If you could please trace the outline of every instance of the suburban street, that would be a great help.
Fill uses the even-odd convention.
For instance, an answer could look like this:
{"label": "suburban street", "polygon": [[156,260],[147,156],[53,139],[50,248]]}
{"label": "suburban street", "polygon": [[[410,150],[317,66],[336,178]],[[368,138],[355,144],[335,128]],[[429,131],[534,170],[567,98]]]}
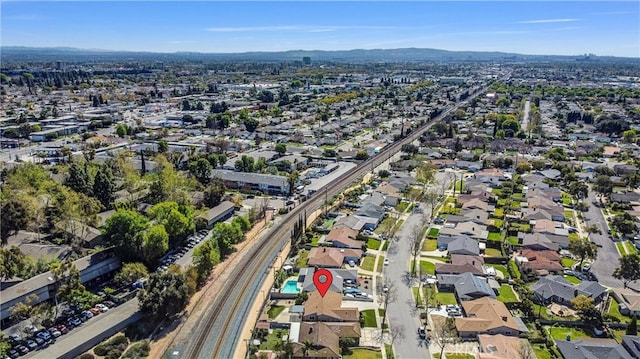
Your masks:
{"label": "suburban street", "polygon": [[431,358],[427,345],[418,337],[417,331],[420,325],[420,310],[416,307],[412,289],[413,284],[419,279],[410,277],[409,267],[411,259],[410,248],[410,240],[412,229],[415,225],[422,225],[423,218],[422,214],[412,213],[408,217],[397,234],[399,241],[391,243],[387,255],[391,263],[385,268],[384,277],[388,282],[393,284],[396,288],[397,299],[394,303],[390,303],[387,312],[390,328],[404,327],[404,338],[397,339],[394,344],[395,356],[399,358]]}
{"label": "suburban street", "polygon": [[595,261],[591,266],[591,272],[595,274],[600,284],[609,287],[621,287],[622,282],[612,277],[613,272],[619,263],[619,254],[614,242],[610,239],[607,233],[607,227],[605,219],[600,208],[594,205],[597,201],[596,196],[593,190],[589,190],[588,196],[585,200],[589,207],[589,211],[583,212],[583,216],[586,226],[595,225],[600,228],[602,234],[594,233],[589,234],[590,240],[598,245],[597,257]]}

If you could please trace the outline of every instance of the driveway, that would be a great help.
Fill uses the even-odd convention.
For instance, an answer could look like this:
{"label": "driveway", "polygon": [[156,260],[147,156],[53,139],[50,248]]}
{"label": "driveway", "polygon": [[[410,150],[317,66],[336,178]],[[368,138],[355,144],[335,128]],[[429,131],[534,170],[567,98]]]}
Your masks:
{"label": "driveway", "polygon": [[594,233],[589,235],[590,240],[598,245],[597,257],[595,261],[591,266],[591,270],[596,276],[600,284],[612,288],[622,287],[622,282],[612,277],[613,272],[618,265],[620,256],[614,243],[609,237],[607,233],[607,224],[600,208],[595,206],[596,198],[594,191],[590,190],[586,201],[589,205],[589,210],[582,213],[586,226],[595,225],[600,228],[602,234]]}
{"label": "driveway", "polygon": [[404,338],[396,340],[394,344],[395,356],[399,358],[431,358],[431,355],[422,340],[418,338],[417,331],[420,325],[419,311],[415,306],[415,301],[411,287],[418,282],[409,276],[409,265],[411,258],[409,250],[409,239],[414,225],[422,225],[423,218],[422,214],[410,214],[398,233],[399,240],[391,244],[388,250],[387,257],[390,261],[390,265],[385,267],[384,274],[384,279],[396,286],[397,300],[387,308],[388,320],[391,328],[404,327]]}

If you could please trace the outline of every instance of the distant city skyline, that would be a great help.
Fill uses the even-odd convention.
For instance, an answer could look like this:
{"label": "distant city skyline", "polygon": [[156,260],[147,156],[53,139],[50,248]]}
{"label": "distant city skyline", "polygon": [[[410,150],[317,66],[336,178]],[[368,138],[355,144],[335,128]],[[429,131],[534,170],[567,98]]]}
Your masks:
{"label": "distant city skyline", "polygon": [[258,51],[382,49],[415,47],[460,51],[495,51],[539,55],[576,55],[591,53],[601,56],[640,57],[640,1],[494,1],[459,1],[367,2],[363,1],[235,2],[202,1],[190,2],[148,1],[119,2],[83,1],[58,2],[1,1],[0,42],[2,46],[55,47],[133,51],[227,53]]}

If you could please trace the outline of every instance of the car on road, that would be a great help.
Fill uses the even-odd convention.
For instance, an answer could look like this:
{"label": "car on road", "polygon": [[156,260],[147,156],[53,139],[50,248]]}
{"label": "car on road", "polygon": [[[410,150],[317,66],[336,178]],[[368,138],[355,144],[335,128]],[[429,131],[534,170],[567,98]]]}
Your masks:
{"label": "car on road", "polygon": [[388,266],[390,262],[389,263],[389,259],[385,258],[384,263],[385,266]]}
{"label": "car on road", "polygon": [[389,286],[388,288],[387,284],[384,284],[382,287],[382,289],[383,293],[387,293],[389,290]]}
{"label": "car on road", "polygon": [[424,326],[420,326],[418,329],[418,334],[421,340],[422,339],[426,339],[426,331]]}
{"label": "car on road", "polygon": [[590,264],[584,264],[582,268],[583,273],[584,272],[588,272],[590,270],[591,266]]}

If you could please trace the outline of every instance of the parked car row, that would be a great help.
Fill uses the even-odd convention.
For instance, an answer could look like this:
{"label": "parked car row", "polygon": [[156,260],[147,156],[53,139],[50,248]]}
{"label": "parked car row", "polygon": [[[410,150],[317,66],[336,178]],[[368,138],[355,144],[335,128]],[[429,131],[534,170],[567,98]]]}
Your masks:
{"label": "parked car row", "polygon": [[189,237],[185,245],[181,248],[170,251],[161,261],[161,265],[156,269],[162,272],[167,270],[170,265],[174,263],[180,258],[186,254],[190,249],[194,247],[203,240],[208,234],[208,230],[202,230]]}

